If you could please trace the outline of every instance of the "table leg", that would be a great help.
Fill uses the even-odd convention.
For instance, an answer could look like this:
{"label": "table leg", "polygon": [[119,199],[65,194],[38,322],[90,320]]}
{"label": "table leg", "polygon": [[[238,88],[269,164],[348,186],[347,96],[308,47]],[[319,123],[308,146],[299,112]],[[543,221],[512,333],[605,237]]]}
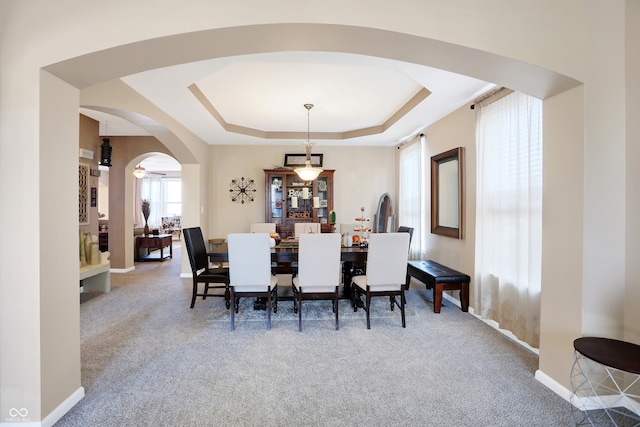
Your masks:
{"label": "table leg", "polygon": [[460,294],[461,308],[463,312],[468,312],[469,304],[469,282],[464,282],[461,289]]}
{"label": "table leg", "polygon": [[435,313],[439,313],[441,312],[442,300],[442,291],[443,293],[442,285],[436,283],[433,288],[433,292],[434,310]]}

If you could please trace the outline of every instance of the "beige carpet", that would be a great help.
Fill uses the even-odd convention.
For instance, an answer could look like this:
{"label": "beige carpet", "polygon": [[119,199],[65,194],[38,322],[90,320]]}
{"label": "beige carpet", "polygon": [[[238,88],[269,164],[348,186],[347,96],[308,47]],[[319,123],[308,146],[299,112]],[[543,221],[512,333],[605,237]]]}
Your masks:
{"label": "beige carpet", "polygon": [[194,309],[189,309],[191,280],[179,278],[179,247],[172,262],[137,264],[135,272],[112,275],[112,292],[89,299],[81,305],[82,383],[87,395],[56,426],[493,426],[572,426],[570,405],[533,378],[538,362],[537,356],[446,301],[440,314],[433,313],[430,291],[415,283],[408,294],[407,329],[402,329],[398,311],[391,313],[386,302],[373,308],[372,329],[367,331],[362,309],[355,314],[345,301],[340,308],[340,331],[335,331],[327,302],[305,307],[302,333],[297,332],[297,318],[289,311],[291,302],[284,302],[273,318],[272,330],[267,332],[265,312],[254,312],[244,303],[237,317],[236,332],[229,332],[229,317],[222,298],[199,299]]}

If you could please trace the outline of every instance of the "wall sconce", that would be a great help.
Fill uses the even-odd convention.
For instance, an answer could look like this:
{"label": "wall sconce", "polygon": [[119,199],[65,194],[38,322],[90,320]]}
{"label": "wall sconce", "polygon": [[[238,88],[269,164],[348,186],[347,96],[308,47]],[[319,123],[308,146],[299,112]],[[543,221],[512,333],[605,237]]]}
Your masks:
{"label": "wall sconce", "polygon": [[112,166],[111,162],[112,150],[112,145],[111,147],[109,138],[103,138],[103,142],[101,145],[101,150],[100,165],[108,167]]}

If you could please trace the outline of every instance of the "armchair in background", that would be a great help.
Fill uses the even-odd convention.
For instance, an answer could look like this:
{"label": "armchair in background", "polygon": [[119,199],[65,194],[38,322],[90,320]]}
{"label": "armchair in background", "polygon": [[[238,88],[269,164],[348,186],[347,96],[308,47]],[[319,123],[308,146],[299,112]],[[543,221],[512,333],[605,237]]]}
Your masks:
{"label": "armchair in background", "polygon": [[170,217],[161,217],[161,226],[163,234],[172,234],[175,238],[177,235],[177,240],[181,240],[180,239],[182,231],[181,224],[181,216],[172,216]]}

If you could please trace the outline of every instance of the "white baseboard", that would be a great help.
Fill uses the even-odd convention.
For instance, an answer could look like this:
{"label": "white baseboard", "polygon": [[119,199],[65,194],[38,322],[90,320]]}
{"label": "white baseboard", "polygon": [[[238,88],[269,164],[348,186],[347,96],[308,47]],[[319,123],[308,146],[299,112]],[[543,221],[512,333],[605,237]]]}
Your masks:
{"label": "white baseboard", "polygon": [[571,396],[571,391],[547,375],[539,369],[535,373],[535,379],[537,380],[548,388],[568,402],[570,402]]}
{"label": "white baseboard", "polygon": [[180,278],[191,278],[193,277],[192,273],[181,273],[180,276]]}
{"label": "white baseboard", "polygon": [[41,425],[43,427],[51,427],[65,415],[76,404],[85,396],[85,391],[83,387],[80,387],[73,393],[63,402],[57,407],[48,415],[42,420]]}
{"label": "white baseboard", "polygon": [[85,393],[84,388],[80,387],[41,421],[30,421],[28,415],[17,420],[7,419],[7,422],[0,422],[0,427],[6,427],[19,425],[21,427],[51,427],[65,415],[76,404],[84,397]]}
{"label": "white baseboard", "polygon": [[[539,349],[532,347],[527,343],[519,339],[510,331],[500,328],[498,323],[490,319],[483,319],[480,315],[476,315],[474,309],[470,305],[469,309],[469,313],[478,319],[482,321],[503,334],[512,340],[531,351],[539,355]],[[460,308],[461,308],[461,304],[457,299],[445,292],[443,292],[443,298]]]}
{"label": "white baseboard", "polygon": [[135,270],[135,266],[133,266],[128,268],[122,269],[112,268],[110,269],[110,273],[127,273],[131,271]]}

